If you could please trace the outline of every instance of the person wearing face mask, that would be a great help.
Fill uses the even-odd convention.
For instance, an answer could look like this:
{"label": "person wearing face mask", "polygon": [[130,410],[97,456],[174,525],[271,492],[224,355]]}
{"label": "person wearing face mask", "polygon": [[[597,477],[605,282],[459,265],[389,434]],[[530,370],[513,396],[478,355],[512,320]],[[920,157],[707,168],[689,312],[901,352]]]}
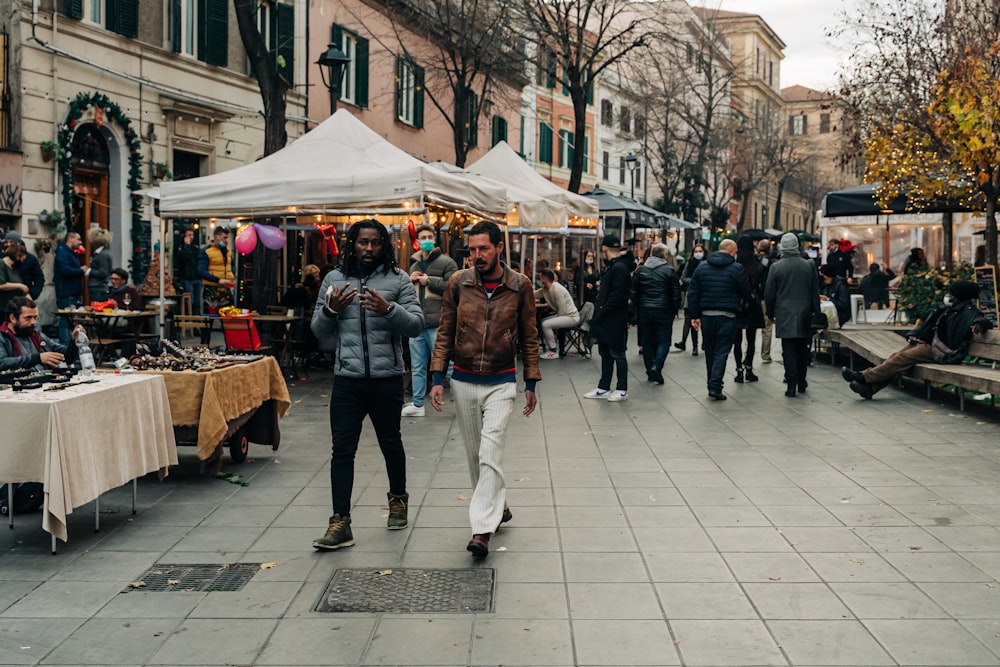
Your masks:
{"label": "person wearing face mask", "polygon": [[926,363],[958,364],[963,361],[968,351],[972,336],[981,334],[993,326],[989,319],[977,308],[975,302],[979,295],[979,285],[970,281],[954,281],[949,287],[942,306],[938,308],[919,325],[907,334],[908,345],[889,356],[883,363],[860,372],[843,367],[841,373],[853,392],[868,400],[887,385],[898,373],[904,372],[916,364]]}
{"label": "person wearing face mask", "polygon": [[[632,272],[635,268],[635,257],[630,251],[622,247],[620,239],[613,235],[604,235],[601,248],[609,267],[602,280],[594,312],[590,325],[590,337],[598,343],[598,349],[601,356],[601,375],[596,388],[584,394],[585,399],[603,399],[613,402],[628,400],[628,365],[626,354],[629,312],[629,298]],[[617,373],[616,389],[611,390],[611,379]]]}
{"label": "person wearing face mask", "polygon": [[587,251],[585,255],[584,262],[576,271],[575,282],[577,292],[576,296],[580,304],[587,303],[595,303],[597,298],[601,275],[595,260],[595,255],[593,251]]}
{"label": "person wearing face mask", "polygon": [[424,314],[424,329],[419,335],[409,340],[411,363],[411,402],[402,407],[401,417],[425,417],[424,401],[427,390],[427,370],[432,356],[439,325],[442,299],[448,280],[458,269],[456,262],[436,246],[434,228],[428,224],[417,227],[417,239],[420,249],[410,257],[410,278]]}
{"label": "person wearing face mask", "polygon": [[[700,263],[705,257],[705,246],[698,244],[694,246],[691,257],[686,263],[680,279],[681,289],[686,301],[686,294],[695,271]],[[681,340],[673,346],[683,352],[686,348],[686,343],[689,333],[691,336],[693,349],[692,356],[698,356],[699,342],[699,332],[692,329],[691,322],[691,318],[685,314]]]}
{"label": "person wearing face mask", "polygon": [[221,226],[214,229],[212,241],[198,253],[198,277],[202,279],[203,287],[207,295],[224,288],[232,288],[235,284],[235,277],[232,267],[232,258],[228,251],[229,229]]}
{"label": "person wearing face mask", "polygon": [[[53,368],[75,356],[75,346],[66,346],[38,331],[36,327],[38,311],[33,300],[26,296],[15,296],[6,305],[4,311],[5,321],[0,324],[0,371],[27,370],[41,371],[47,368]],[[72,331],[74,339],[76,333],[84,329],[79,325]]]}

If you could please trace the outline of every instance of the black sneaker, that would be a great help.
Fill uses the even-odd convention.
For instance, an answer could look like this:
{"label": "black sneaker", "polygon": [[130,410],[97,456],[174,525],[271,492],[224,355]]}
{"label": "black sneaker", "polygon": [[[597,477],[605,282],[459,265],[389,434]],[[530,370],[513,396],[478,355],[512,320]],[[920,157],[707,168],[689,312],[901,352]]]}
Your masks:
{"label": "black sneaker", "polygon": [[864,383],[865,381],[863,374],[861,372],[855,371],[847,367],[842,367],[841,374],[844,380],[848,382],[855,382]]}
{"label": "black sneaker", "polygon": [[320,550],[334,550],[355,545],[350,525],[351,522],[350,517],[343,517],[337,513],[330,517],[328,527],[324,536],[313,541],[313,547]]}
{"label": "black sneaker", "polygon": [[873,397],[873,390],[871,385],[861,382],[852,381],[849,386],[852,391],[858,394],[867,400],[871,400]]}
{"label": "black sneaker", "polygon": [[405,528],[408,524],[407,516],[408,508],[408,494],[397,496],[387,492],[389,515],[388,513],[387,526],[388,530],[397,530]]}

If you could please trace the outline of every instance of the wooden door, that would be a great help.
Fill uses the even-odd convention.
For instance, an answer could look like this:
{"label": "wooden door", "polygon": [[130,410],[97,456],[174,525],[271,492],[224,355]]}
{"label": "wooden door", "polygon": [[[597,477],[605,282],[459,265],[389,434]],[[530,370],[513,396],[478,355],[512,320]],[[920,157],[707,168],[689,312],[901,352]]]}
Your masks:
{"label": "wooden door", "polygon": [[[95,226],[107,230],[109,222],[109,177],[107,171],[76,167],[74,171],[74,189],[75,199],[72,213],[73,217],[71,229],[79,233],[84,241],[85,255],[84,264],[90,264],[91,249],[87,236],[87,231]],[[85,283],[84,303],[90,303],[89,291]]]}

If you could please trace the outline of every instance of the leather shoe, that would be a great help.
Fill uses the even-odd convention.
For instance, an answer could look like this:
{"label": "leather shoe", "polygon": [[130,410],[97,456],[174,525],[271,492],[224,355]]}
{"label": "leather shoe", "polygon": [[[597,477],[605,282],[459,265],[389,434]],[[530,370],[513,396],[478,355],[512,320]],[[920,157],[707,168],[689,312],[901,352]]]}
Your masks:
{"label": "leather shoe", "polygon": [[727,396],[721,392],[715,393],[709,392],[709,397],[717,401],[723,401],[727,400]]}
{"label": "leather shoe", "polygon": [[655,375],[654,380],[658,385],[664,385],[665,381],[661,368],[654,371]]}
{"label": "leather shoe", "polygon": [[847,367],[842,367],[841,374],[845,381],[850,382],[856,382],[863,383],[865,382],[863,374],[857,371],[855,371]]}
{"label": "leather shoe", "polygon": [[802,380],[804,381],[799,382],[797,386],[798,392],[802,393],[806,392],[808,385],[807,381]]}
{"label": "leather shoe", "polygon": [[795,385],[789,384],[784,394],[787,397],[796,397],[796,390]]}
{"label": "leather shoe", "polygon": [[489,547],[490,534],[474,534],[467,546],[467,550],[472,553],[475,558],[484,558],[488,555]]}
{"label": "leather shoe", "polygon": [[497,527],[495,532],[499,532],[500,529],[504,523],[511,521],[513,517],[509,507],[505,504],[500,523]]}
{"label": "leather shoe", "polygon": [[873,391],[871,385],[866,383],[853,381],[849,385],[851,390],[867,400],[871,400],[873,397]]}

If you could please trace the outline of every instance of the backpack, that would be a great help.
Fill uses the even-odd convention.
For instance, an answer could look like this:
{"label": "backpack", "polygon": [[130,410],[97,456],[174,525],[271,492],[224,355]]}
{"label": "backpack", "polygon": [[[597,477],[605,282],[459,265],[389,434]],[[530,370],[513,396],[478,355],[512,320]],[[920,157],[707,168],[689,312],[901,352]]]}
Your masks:
{"label": "backpack", "polygon": [[[14,484],[13,503],[13,510],[15,514],[22,514],[34,512],[42,508],[44,501],[44,488],[42,483],[34,482]],[[0,488],[0,515],[8,515],[10,511],[10,503],[8,497],[9,486],[4,482]]]}

